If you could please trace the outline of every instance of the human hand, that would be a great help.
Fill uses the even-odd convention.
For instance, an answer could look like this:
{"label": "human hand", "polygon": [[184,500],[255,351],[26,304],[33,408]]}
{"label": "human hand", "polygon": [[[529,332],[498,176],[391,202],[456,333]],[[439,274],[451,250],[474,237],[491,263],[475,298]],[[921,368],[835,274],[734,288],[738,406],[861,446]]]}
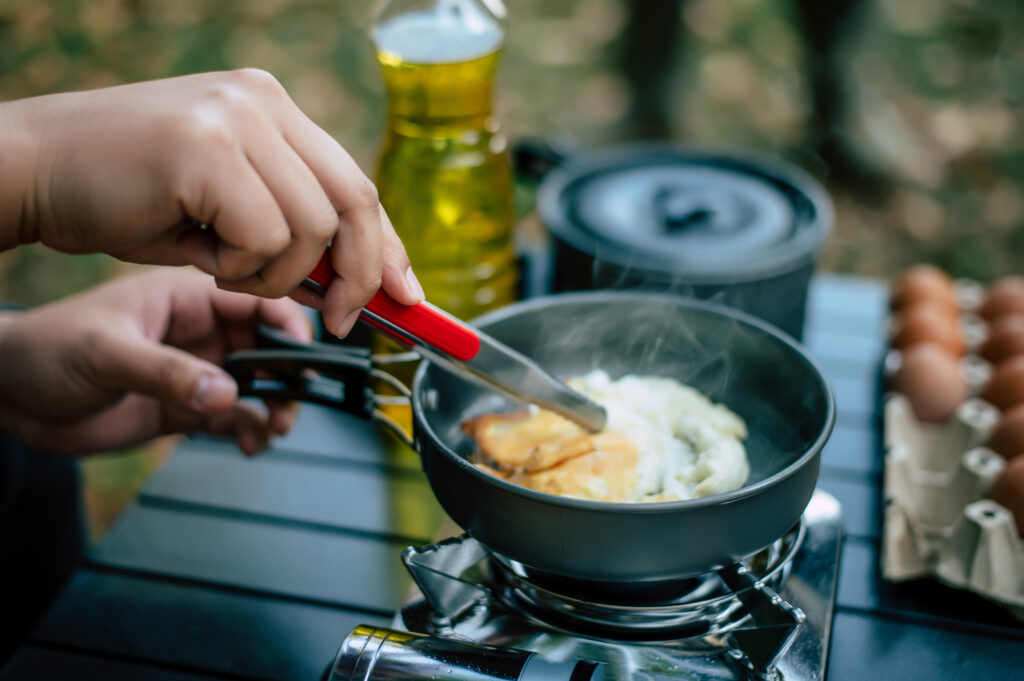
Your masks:
{"label": "human hand", "polygon": [[265,413],[255,405],[237,402],[237,384],[219,365],[231,351],[252,347],[258,323],[276,326],[298,340],[307,341],[312,337],[311,325],[300,307],[289,300],[269,300],[217,289],[209,277],[194,271],[161,269],[115,280],[81,294],[27,312],[0,316],[0,427],[41,449],[63,453],[84,453],[122,448],[164,434],[197,430],[234,437],[244,452],[251,454],[265,447],[271,433],[286,433],[294,418],[294,405],[271,403]]}
{"label": "human hand", "polygon": [[[17,203],[21,214],[5,222],[21,227],[13,243],[38,240],[53,248],[71,253],[104,252],[131,262],[174,265],[191,264],[215,277],[220,288],[274,298],[292,294],[301,302],[321,309],[321,301],[296,287],[315,266],[332,239],[332,263],[338,275],[322,302],[325,324],[335,335],[347,335],[363,306],[380,287],[401,303],[414,304],[423,298],[402,245],[378,200],[376,189],[341,146],[300,111],[274,77],[263,71],[248,69],[230,72],[209,73],[88,91],[40,97],[2,104],[0,118],[13,140],[32,140],[33,157],[18,166],[35,170],[21,191],[0,188],[0,203]],[[0,158],[0,185],[4,178],[4,162]],[[205,231],[196,222],[213,226]]]}

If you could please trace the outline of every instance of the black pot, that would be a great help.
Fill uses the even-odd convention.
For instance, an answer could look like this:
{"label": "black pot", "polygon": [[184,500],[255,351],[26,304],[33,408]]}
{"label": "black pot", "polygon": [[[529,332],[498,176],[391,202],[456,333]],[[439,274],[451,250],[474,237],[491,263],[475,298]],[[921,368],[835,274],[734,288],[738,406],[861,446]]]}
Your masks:
{"label": "black pot", "polygon": [[554,291],[639,288],[709,299],[752,313],[802,340],[807,293],[818,254],[832,226],[832,204],[817,181],[795,167],[753,153],[680,147],[662,143],[637,144],[565,156],[541,143],[524,141],[516,149],[517,170],[541,177],[536,206],[555,243],[552,287]]}

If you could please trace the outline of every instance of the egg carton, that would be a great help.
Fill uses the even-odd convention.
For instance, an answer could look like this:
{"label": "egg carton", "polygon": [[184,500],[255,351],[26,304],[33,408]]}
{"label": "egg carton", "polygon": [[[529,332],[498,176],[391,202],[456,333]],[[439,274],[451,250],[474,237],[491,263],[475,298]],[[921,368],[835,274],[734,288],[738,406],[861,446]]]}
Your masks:
{"label": "egg carton", "polygon": [[[977,356],[977,352],[988,338],[989,332],[989,324],[977,314],[985,297],[986,287],[979,282],[967,279],[955,279],[954,284],[954,290],[959,310],[958,325],[965,343],[966,351],[965,359],[974,361],[976,365],[984,367],[986,371],[991,371],[989,363]],[[988,374],[983,377],[987,380]]]}
{"label": "egg carton", "polygon": [[[985,297],[985,287],[977,281],[964,279],[956,279],[953,285],[958,308],[957,323],[969,357],[977,351],[988,337],[988,324],[976,313]],[[892,338],[897,330],[897,320],[895,316],[891,316],[887,323],[887,337]],[[983,359],[978,361],[987,365]]]}
{"label": "egg carton", "polygon": [[905,397],[890,393],[884,400],[885,500],[882,563],[883,576],[892,582],[931,576],[951,586],[973,591],[1006,607],[1015,617],[1024,620],[1024,541],[1019,537],[1013,516],[1006,508],[984,497],[1007,463],[1001,456],[983,446],[1000,418],[997,408],[973,396],[960,404],[954,416],[940,424],[919,422]]}
{"label": "egg carton", "polygon": [[969,313],[974,313],[981,305],[985,297],[986,291],[985,285],[977,281],[964,278],[954,279],[954,289],[960,310]]}

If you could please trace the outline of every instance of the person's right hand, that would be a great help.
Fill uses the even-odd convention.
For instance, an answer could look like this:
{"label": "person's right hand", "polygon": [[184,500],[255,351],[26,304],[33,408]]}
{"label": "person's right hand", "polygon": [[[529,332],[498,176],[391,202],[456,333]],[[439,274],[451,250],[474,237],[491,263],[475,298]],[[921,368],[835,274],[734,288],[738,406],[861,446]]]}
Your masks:
{"label": "person's right hand", "polygon": [[[104,252],[127,261],[155,264],[191,264],[214,276],[221,288],[273,298],[292,294],[332,241],[332,263],[338,275],[321,305],[328,330],[344,336],[355,322],[359,310],[380,287],[401,303],[415,304],[423,294],[410,269],[408,257],[378,201],[375,187],[341,146],[300,111],[274,77],[260,70],[247,70],[202,74],[76,93],[52,95],[2,104],[0,120],[35,156],[19,166],[33,170],[23,186],[16,242],[37,241],[67,253]],[[320,308],[318,300],[301,290],[292,297]],[[0,203],[16,201],[10,185],[0,192]],[[0,180],[14,171],[0,162]],[[196,228],[195,223],[211,224],[211,229]]]}

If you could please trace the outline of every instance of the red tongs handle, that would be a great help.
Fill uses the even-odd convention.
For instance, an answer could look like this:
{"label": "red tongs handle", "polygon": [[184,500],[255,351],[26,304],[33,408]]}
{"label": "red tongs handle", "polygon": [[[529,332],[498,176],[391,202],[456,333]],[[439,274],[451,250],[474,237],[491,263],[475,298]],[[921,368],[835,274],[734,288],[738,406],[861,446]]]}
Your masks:
{"label": "red tongs handle", "polygon": [[[404,344],[419,344],[438,350],[460,361],[466,361],[475,357],[480,348],[480,339],[473,329],[435,307],[425,302],[410,306],[400,304],[380,289],[365,307],[367,311],[401,331],[401,334],[365,314],[361,319]],[[302,285],[317,294],[323,295],[336,275],[330,261],[330,252],[327,251]]]}

